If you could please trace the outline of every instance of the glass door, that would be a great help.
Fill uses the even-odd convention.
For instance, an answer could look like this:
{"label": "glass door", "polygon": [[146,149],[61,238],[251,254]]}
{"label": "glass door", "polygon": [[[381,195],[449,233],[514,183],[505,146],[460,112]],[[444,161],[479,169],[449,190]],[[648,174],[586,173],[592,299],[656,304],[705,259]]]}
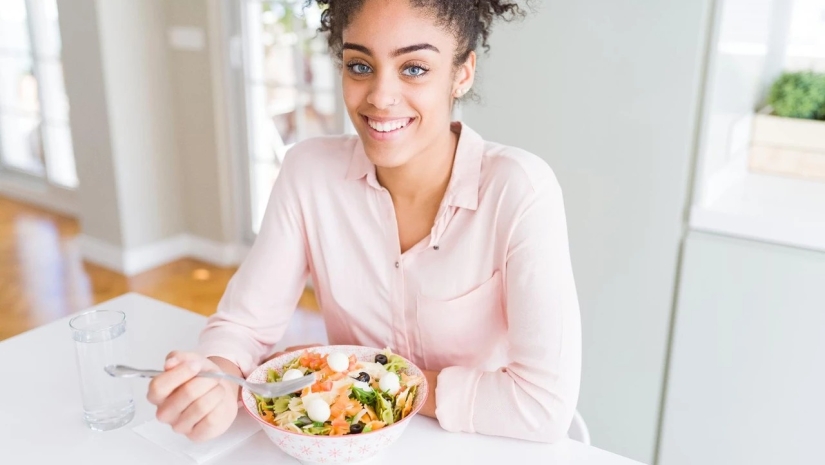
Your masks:
{"label": "glass door", "polygon": [[61,57],[61,45],[56,0],[3,0],[3,6],[0,10],[0,171],[32,178],[60,188],[73,189],[78,185],[69,124],[69,107],[64,86]]}
{"label": "glass door", "polygon": [[328,54],[325,36],[316,32],[320,24],[321,11],[314,3],[306,8],[304,0],[242,0],[238,11],[229,12],[235,18],[236,32],[230,42],[230,53],[236,56],[233,71],[243,128],[242,145],[245,159],[247,211],[245,228],[250,239],[257,233],[272,186],[279,173],[286,151],[297,142],[310,137],[343,133],[346,118],[340,99],[340,79],[335,64]]}

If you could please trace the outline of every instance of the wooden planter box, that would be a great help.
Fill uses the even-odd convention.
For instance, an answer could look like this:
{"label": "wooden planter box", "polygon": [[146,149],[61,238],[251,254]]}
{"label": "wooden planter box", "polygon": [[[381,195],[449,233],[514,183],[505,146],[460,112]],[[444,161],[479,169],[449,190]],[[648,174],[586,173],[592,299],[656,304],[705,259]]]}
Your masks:
{"label": "wooden planter box", "polygon": [[804,178],[812,180],[825,181],[825,121],[820,121],[780,117],[769,114],[771,110],[769,106],[755,115],[749,159],[749,169],[755,172]]}

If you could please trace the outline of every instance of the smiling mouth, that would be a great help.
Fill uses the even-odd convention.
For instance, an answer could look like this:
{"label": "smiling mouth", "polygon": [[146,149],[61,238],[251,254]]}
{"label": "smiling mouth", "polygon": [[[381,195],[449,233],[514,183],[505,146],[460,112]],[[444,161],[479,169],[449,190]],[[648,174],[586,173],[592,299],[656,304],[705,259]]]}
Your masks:
{"label": "smiling mouth", "polygon": [[407,127],[415,118],[400,118],[391,120],[379,121],[374,120],[366,116],[363,117],[370,128],[380,133],[390,133],[398,131]]}

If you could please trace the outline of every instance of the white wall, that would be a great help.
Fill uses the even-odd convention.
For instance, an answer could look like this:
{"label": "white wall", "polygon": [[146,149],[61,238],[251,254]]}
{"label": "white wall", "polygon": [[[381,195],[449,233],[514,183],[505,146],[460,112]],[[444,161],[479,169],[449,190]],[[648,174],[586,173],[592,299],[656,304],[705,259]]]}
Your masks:
{"label": "white wall", "polygon": [[216,128],[216,109],[213,92],[214,88],[221,85],[220,78],[213,70],[220,70],[221,62],[215,67],[213,61],[221,59],[213,53],[214,47],[222,47],[226,44],[213,44],[212,41],[223,41],[219,30],[210,29],[207,0],[177,0],[165,3],[167,31],[177,28],[203,33],[204,40],[203,47],[198,49],[185,49],[168,47],[168,66],[173,92],[172,102],[175,109],[175,125],[178,155],[181,169],[182,205],[187,231],[196,236],[219,242],[230,241],[233,237],[227,237],[223,222],[232,218],[223,218],[219,207],[222,201],[221,196],[229,194],[220,189],[221,176],[227,174],[219,169],[219,153],[220,132],[229,128]]}
{"label": "white wall", "polygon": [[565,194],[573,264],[578,286],[583,322],[584,360],[580,410],[590,427],[596,446],[649,463],[653,460],[678,253],[684,224],[704,51],[710,14],[710,0],[638,0],[618,2],[612,0],[542,1],[539,15],[524,23],[499,28],[492,34],[492,55],[481,63],[481,105],[464,108],[464,119],[488,139],[519,146],[542,156],[555,170]]}
{"label": "white wall", "polygon": [[70,116],[73,144],[80,187],[78,191],[78,215],[83,233],[116,247],[123,246],[119,206],[106,96],[103,90],[105,86],[95,0],[58,0],[64,76],[67,95],[70,102]]}
{"label": "white wall", "polygon": [[[159,0],[59,0],[66,86],[71,106],[72,132],[79,179],[79,218],[82,227],[81,246],[85,259],[130,275],[188,255],[222,265],[236,264],[244,252],[233,229],[235,215],[229,176],[229,154],[226,141],[227,123],[223,110],[216,109],[220,101],[222,62],[219,18],[209,15],[218,11],[217,0],[193,0],[170,2]],[[202,31],[204,40],[201,48],[192,50],[171,49],[168,37],[168,28],[180,26]]]}
{"label": "white wall", "polygon": [[181,213],[181,179],[175,139],[173,97],[167,59],[164,0],[98,0],[97,5],[103,67],[121,215],[120,220],[123,226],[123,244],[127,249],[142,246],[183,232],[185,227],[184,217]]}

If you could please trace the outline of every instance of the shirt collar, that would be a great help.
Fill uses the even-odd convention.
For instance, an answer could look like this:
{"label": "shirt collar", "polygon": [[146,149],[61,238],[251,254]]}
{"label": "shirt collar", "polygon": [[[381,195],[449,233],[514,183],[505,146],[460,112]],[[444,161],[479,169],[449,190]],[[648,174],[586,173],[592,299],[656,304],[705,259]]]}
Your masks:
{"label": "shirt collar", "polygon": [[380,188],[375,172],[375,167],[366,155],[363,144],[360,138],[356,136],[352,154],[346,178],[348,180],[356,180],[366,177],[368,184],[375,188]]}
{"label": "shirt collar", "polygon": [[[451,176],[445,196],[446,205],[472,210],[476,210],[478,206],[484,141],[475,131],[465,124],[459,122],[455,122],[450,125],[453,131],[460,132]],[[347,173],[346,179],[351,180],[366,178],[369,185],[375,188],[380,188],[375,172],[375,168],[366,155],[361,139],[357,137]]]}

